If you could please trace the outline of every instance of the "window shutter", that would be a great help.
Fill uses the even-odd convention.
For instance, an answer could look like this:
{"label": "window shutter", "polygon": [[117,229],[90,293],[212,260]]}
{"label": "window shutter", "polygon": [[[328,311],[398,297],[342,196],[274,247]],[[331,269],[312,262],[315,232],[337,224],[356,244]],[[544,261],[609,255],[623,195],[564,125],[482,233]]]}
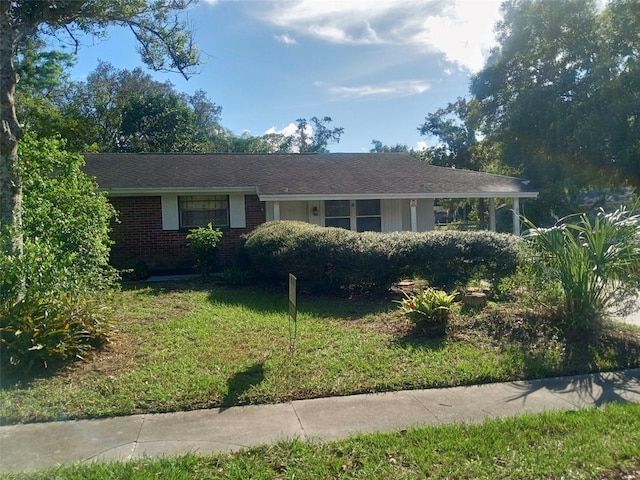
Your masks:
{"label": "window shutter", "polygon": [[162,226],[163,230],[179,230],[178,195],[161,195],[162,217]]}
{"label": "window shutter", "polygon": [[245,198],[245,194],[229,194],[230,224],[230,228],[246,228]]}

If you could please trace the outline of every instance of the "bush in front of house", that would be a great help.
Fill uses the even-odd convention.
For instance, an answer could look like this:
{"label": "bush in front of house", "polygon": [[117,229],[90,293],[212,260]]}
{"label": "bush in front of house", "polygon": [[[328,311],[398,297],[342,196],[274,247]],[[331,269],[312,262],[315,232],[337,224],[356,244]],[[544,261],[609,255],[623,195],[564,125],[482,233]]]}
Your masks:
{"label": "bush in front of house", "polygon": [[[12,256],[0,251],[0,270],[3,274],[0,283],[0,351],[1,375],[27,374],[34,370],[54,367],[69,359],[80,358],[88,351],[101,345],[107,341],[111,328],[108,318],[108,310],[104,306],[104,292],[94,291],[78,285],[69,288],[69,278],[65,277],[64,266],[58,267],[56,253],[47,246],[27,240],[24,246],[24,252],[20,257]],[[24,286],[22,278],[26,279]]]}
{"label": "bush in front of house", "polygon": [[20,163],[23,180],[23,228],[24,246],[21,254],[0,250],[0,376],[7,374],[26,375],[32,370],[52,367],[82,354],[107,340],[110,327],[106,317],[107,298],[116,281],[116,272],[108,263],[111,242],[109,238],[109,223],[115,213],[96,183],[82,171],[83,158],[64,151],[64,142],[58,139],[39,139],[27,134],[19,146]]}
{"label": "bush in front of house", "polygon": [[275,280],[283,280],[292,272],[306,288],[317,289],[362,288],[384,290],[403,278],[418,276],[426,280],[431,286],[446,289],[465,284],[475,277],[496,281],[513,273],[517,265],[518,253],[518,239],[510,235],[487,232],[425,232],[421,233],[405,232],[381,233],[369,232],[359,233],[337,228],[321,227],[301,222],[280,221],[263,224],[246,236],[244,248],[258,277]]}
{"label": "bush in front of house", "polygon": [[487,231],[435,231],[416,234],[408,234],[412,253],[404,260],[409,265],[413,265],[413,274],[429,281],[430,284],[446,290],[465,285],[470,279],[479,278],[489,281],[494,286],[499,280],[514,273],[518,264],[518,236]]}
{"label": "bush in front of house", "polygon": [[219,246],[223,233],[217,228],[214,229],[210,222],[206,227],[201,227],[190,230],[186,237],[195,263],[196,270],[204,277],[209,277],[211,270],[215,265],[218,254]]}

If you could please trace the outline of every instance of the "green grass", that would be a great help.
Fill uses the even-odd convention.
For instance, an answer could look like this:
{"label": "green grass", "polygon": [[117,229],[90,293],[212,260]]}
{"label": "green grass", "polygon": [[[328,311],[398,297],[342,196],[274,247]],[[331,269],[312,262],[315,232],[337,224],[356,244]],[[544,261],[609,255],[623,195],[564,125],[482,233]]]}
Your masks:
{"label": "green grass", "polygon": [[204,456],[189,455],[174,458],[146,459],[122,463],[111,463],[60,467],[38,472],[0,475],[7,479],[145,479],[160,478],[183,479],[320,479],[335,478],[412,479],[426,478],[439,479],[631,479],[640,474],[640,404],[610,404],[602,408],[550,413],[499,420],[489,420],[481,425],[454,425],[410,429],[392,433],[361,435],[342,441],[321,444],[292,440],[269,446],[263,446],[228,455]]}
{"label": "green grass", "polygon": [[640,366],[640,331],[611,328],[588,340],[564,337],[544,314],[519,311],[512,306],[492,306],[481,312],[469,312],[452,318],[445,335],[433,336],[403,316],[389,298],[356,297],[350,298],[300,296],[295,356],[291,357],[286,290],[251,288],[234,289],[196,284],[133,288],[117,293],[116,333],[107,348],[82,361],[45,376],[27,379],[4,379],[0,395],[0,424],[187,410],[231,405],[282,402],[287,400],[380,391],[450,386],[543,377]]}

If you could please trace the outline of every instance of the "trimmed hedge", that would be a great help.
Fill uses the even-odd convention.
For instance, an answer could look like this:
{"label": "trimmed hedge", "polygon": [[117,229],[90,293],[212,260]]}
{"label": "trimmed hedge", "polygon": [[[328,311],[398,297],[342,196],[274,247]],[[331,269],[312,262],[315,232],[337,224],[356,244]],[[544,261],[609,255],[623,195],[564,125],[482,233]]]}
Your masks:
{"label": "trimmed hedge", "polygon": [[244,250],[255,272],[259,277],[270,280],[285,280],[289,273],[293,273],[304,287],[313,290],[347,288],[386,289],[399,280],[416,276],[425,279],[431,286],[446,289],[465,284],[473,278],[482,278],[494,282],[515,272],[518,255],[518,238],[511,235],[485,231],[464,232],[454,231],[376,233],[372,232],[359,233],[339,228],[322,227],[302,222],[276,221],[263,224],[247,235]]}

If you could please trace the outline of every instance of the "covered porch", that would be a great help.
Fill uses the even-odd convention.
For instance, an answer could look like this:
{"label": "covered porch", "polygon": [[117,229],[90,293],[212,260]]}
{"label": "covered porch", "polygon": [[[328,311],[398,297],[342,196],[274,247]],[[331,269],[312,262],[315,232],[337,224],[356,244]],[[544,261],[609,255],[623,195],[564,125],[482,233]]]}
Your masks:
{"label": "covered porch", "polygon": [[466,196],[428,197],[420,196],[394,198],[382,195],[370,197],[324,197],[315,195],[310,198],[292,198],[288,196],[265,196],[260,200],[265,201],[267,220],[285,220],[300,221],[322,226],[334,226],[356,231],[374,231],[385,232],[406,231],[421,232],[436,230],[436,198],[447,198],[466,199],[481,198],[488,201],[488,229],[496,232],[496,203],[498,198],[508,203],[507,208],[511,209],[512,225],[512,233],[519,236],[521,232],[520,211],[520,198],[535,198],[537,193],[522,192],[517,196]]}

